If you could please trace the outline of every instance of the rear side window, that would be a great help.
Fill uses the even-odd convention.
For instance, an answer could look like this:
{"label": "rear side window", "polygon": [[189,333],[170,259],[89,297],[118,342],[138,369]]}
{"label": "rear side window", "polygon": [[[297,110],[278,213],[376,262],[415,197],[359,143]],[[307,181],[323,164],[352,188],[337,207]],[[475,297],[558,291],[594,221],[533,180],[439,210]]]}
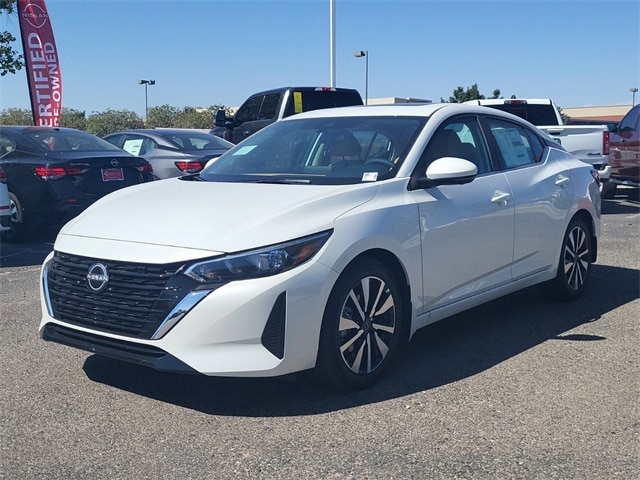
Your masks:
{"label": "rear side window", "polygon": [[2,135],[0,135],[0,158],[15,150],[16,146],[15,142],[13,140],[6,136]]}
{"label": "rear side window", "polygon": [[144,155],[157,148],[157,143],[151,139],[135,135],[128,135],[125,140],[122,149],[135,156]]}
{"label": "rear side window", "polygon": [[272,93],[264,96],[264,97],[258,116],[257,120],[269,120],[275,117],[277,112],[277,106],[278,106],[281,94],[279,93]]}
{"label": "rear side window", "polygon": [[544,148],[539,138],[522,126],[501,119],[489,118],[488,123],[490,131],[504,164],[507,169],[529,165],[540,161],[543,149]]}

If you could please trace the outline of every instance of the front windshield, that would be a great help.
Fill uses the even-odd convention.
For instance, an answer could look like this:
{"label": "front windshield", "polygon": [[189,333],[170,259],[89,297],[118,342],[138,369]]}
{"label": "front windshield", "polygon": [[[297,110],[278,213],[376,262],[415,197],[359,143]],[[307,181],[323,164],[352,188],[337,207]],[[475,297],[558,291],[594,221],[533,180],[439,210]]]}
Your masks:
{"label": "front windshield", "polygon": [[319,118],[297,119],[278,122],[259,131],[213,162],[200,174],[200,178],[207,181],[321,184],[343,184],[375,181],[393,177],[426,121],[424,117],[338,117],[334,118]]}

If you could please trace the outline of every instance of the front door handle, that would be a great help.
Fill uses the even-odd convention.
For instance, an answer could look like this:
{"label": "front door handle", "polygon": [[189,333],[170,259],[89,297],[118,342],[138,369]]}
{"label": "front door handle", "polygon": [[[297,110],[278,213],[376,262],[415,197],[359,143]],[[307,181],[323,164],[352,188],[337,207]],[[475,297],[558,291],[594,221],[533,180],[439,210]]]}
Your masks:
{"label": "front door handle", "polygon": [[512,197],[510,193],[505,193],[498,190],[496,190],[491,200],[492,203],[498,204],[503,206],[507,204],[507,203],[511,198]]}
{"label": "front door handle", "polygon": [[564,186],[569,184],[570,180],[571,179],[563,175],[558,175],[558,177],[555,183],[557,186],[564,187]]}

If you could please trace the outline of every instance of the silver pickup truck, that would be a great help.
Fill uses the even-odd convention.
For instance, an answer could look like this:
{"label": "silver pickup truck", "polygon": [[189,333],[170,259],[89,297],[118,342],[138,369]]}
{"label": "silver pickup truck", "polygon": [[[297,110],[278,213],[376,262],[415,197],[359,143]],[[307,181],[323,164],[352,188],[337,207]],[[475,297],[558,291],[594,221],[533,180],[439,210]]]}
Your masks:
{"label": "silver pickup truck", "polygon": [[484,99],[464,102],[489,107],[508,112],[518,116],[528,121],[549,135],[580,160],[593,165],[598,171],[603,187],[607,184],[611,174],[611,168],[609,164],[609,142],[610,134],[608,125],[564,125],[561,115],[559,110],[551,99],[532,99],[513,98],[509,99]]}

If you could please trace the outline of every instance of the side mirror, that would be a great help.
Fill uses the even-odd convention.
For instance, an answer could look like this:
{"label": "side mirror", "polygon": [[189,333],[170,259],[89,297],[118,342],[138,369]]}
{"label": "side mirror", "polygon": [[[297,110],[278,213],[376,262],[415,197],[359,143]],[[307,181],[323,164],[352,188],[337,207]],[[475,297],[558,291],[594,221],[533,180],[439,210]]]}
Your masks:
{"label": "side mirror", "polygon": [[230,127],[232,123],[232,118],[226,116],[226,112],[223,110],[217,110],[215,116],[214,123],[216,127],[221,127],[230,128]]}
{"label": "side mirror", "polygon": [[413,179],[410,184],[412,189],[422,189],[440,185],[456,185],[470,183],[477,175],[477,166],[471,162],[462,158],[452,157],[442,157],[432,162],[427,169],[424,177]]}

